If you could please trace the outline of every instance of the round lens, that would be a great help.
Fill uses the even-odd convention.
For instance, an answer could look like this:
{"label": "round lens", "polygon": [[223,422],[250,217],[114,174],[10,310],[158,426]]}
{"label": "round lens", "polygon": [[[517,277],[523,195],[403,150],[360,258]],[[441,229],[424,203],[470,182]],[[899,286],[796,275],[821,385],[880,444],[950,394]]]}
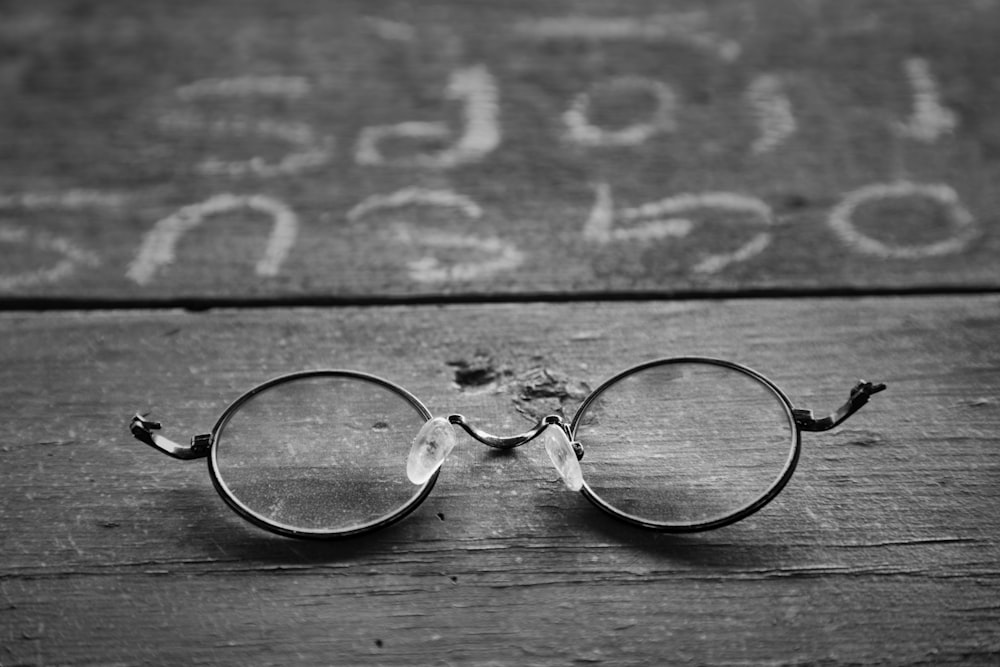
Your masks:
{"label": "round lens", "polygon": [[797,460],[799,437],[787,399],[763,377],[742,366],[709,359],[676,359],[655,362],[632,369],[608,381],[588,398],[573,421],[574,437],[581,443],[586,454],[581,462],[587,496],[602,508],[629,521],[651,527],[677,531],[698,530],[724,525],[750,514],[771,499],[787,481]]}
{"label": "round lens", "polygon": [[210,461],[212,473],[220,492],[236,510],[254,522],[279,532],[307,536],[335,536],[362,532],[398,519],[418,504],[429,491],[436,477],[417,487],[406,478],[406,462],[411,440],[430,415],[422,404],[404,390],[377,378],[346,371],[318,371],[280,378],[248,393],[232,405],[216,427]]}

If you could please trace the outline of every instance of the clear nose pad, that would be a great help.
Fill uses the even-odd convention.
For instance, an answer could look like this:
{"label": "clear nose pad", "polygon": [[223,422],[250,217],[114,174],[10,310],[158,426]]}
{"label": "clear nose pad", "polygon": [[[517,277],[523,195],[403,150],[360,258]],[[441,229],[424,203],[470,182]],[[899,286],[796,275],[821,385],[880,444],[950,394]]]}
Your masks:
{"label": "clear nose pad", "polygon": [[551,461],[567,487],[572,491],[580,491],[583,484],[582,471],[575,451],[569,439],[563,429],[555,425],[551,425],[542,432],[540,436]]}
{"label": "clear nose pad", "polygon": [[422,485],[438,470],[455,446],[457,441],[454,429],[447,419],[442,417],[435,417],[424,423],[414,440],[410,450],[407,462],[407,477],[413,484]]}

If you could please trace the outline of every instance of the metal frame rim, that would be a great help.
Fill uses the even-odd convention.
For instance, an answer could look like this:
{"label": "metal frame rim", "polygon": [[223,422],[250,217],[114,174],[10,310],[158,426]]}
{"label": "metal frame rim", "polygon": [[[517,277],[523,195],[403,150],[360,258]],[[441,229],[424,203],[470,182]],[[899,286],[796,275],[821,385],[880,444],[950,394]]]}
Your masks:
{"label": "metal frame rim", "polygon": [[342,530],[306,530],[271,520],[245,505],[228,487],[222,477],[217,459],[218,449],[217,444],[219,435],[230,420],[244,404],[257,395],[276,386],[299,380],[320,377],[341,377],[370,382],[393,392],[409,403],[425,421],[433,417],[424,404],[405,388],[383,378],[363,372],[345,369],[317,369],[294,372],[275,377],[248,390],[232,402],[219,417],[212,429],[212,446],[207,460],[210,477],[217,492],[231,509],[242,518],[255,525],[271,532],[286,536],[310,539],[336,539],[368,533],[395,523],[415,510],[428,496],[436,483],[440,470],[436,471],[425,483],[417,495],[391,512],[366,523],[355,525]]}
{"label": "metal frame rim", "polygon": [[767,377],[751,368],[738,363],[709,357],[684,356],[651,360],[623,370],[605,381],[586,397],[574,415],[570,428],[572,436],[575,440],[579,424],[588,407],[605,391],[627,377],[648,369],[671,364],[696,363],[718,366],[739,372],[763,384],[777,398],[784,409],[791,428],[791,438],[789,454],[781,471],[775,479],[758,497],[730,513],[702,521],[684,522],[661,522],[653,521],[619,510],[598,495],[590,486],[585,476],[581,493],[595,506],[618,519],[637,526],[662,532],[680,533],[698,532],[722,527],[739,521],[757,512],[774,499],[787,484],[794,472],[801,454],[801,433],[794,419],[792,404],[786,395]]}

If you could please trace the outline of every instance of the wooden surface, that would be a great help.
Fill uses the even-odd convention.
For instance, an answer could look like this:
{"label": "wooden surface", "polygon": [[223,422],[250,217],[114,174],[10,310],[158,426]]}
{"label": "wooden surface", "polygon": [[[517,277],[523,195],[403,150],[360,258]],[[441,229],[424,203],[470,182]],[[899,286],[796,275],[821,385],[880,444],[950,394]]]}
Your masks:
{"label": "wooden surface", "polygon": [[[254,311],[7,314],[0,319],[5,341],[0,368],[4,486],[2,515],[3,664],[82,663],[574,664],[995,663],[998,656],[998,431],[1000,424],[1000,301],[995,297],[753,301],[578,305],[514,305]],[[788,489],[760,514],[729,528],[685,538],[653,534],[614,522],[557,481],[539,446],[501,457],[464,437],[430,498],[410,517],[383,532],[341,543],[317,544],[271,536],[238,519],[214,493],[203,462],[176,462],[131,439],[125,426],[133,409],[152,410],[178,438],[208,429],[223,407],[245,389],[286,370],[320,366],[360,368],[403,384],[438,414],[457,410],[492,427],[524,426],[525,384],[541,368],[568,384],[594,385],[628,364],[683,352],[740,360],[766,373],[800,406],[825,410],[840,402],[859,374],[891,386],[836,433],[805,435],[803,460]],[[495,386],[464,387],[456,383],[456,363],[486,354],[499,376]]]}
{"label": "wooden surface", "polygon": [[293,299],[365,300],[396,296],[640,293],[966,289],[999,287],[997,224],[1000,133],[997,117],[1000,8],[994,2],[834,2],[658,3],[467,3],[456,0],[404,5],[324,2],[75,2],[41,0],[0,7],[5,60],[0,75],[0,214],[0,298],[15,303],[38,300]]}
{"label": "wooden surface", "polygon": [[[1000,141],[1000,3],[990,0],[659,2],[420,2],[32,0],[0,7],[0,666],[57,664],[716,665],[996,664],[1000,659],[1000,295],[997,224]],[[842,403],[859,376],[890,387],[835,433],[805,434],[802,461],[788,488],[761,513],[725,529],[681,538],[621,525],[560,485],[539,445],[501,456],[463,436],[431,496],[406,520],[374,535],[324,545],[276,537],[243,522],[215,494],[203,462],[174,462],[131,438],[126,424],[136,410],[151,411],[178,441],[208,430],[229,401],[268,378],[304,368],[351,367],[399,382],[437,414],[461,412],[494,432],[517,432],[551,411],[570,416],[588,391],[616,372],[650,358],[704,354],[747,364],[776,381],[796,406],[824,412]]]}

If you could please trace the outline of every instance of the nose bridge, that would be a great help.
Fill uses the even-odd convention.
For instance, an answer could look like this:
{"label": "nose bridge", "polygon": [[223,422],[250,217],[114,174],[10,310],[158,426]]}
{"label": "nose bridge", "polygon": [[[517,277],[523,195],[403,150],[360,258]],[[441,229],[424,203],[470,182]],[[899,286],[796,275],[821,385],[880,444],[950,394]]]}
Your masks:
{"label": "nose bridge", "polygon": [[504,450],[512,449],[528,443],[538,437],[550,426],[558,428],[570,444],[577,460],[582,460],[585,453],[580,442],[573,440],[570,425],[559,415],[552,414],[541,419],[532,429],[520,434],[509,436],[498,436],[490,434],[470,424],[464,416],[459,414],[452,414],[447,418],[449,423],[460,426],[472,437],[479,442],[491,447]]}
{"label": "nose bridge", "polygon": [[461,415],[453,414],[448,417],[448,421],[452,424],[460,426],[476,440],[491,447],[502,449],[510,449],[523,445],[540,436],[544,447],[552,464],[568,488],[573,491],[580,491],[583,485],[583,479],[579,461],[583,456],[583,450],[579,442],[572,441],[570,428],[559,415],[550,415],[543,418],[530,430],[520,434],[511,436],[495,436],[473,426]]}
{"label": "nose bridge", "polygon": [[453,414],[448,417],[449,423],[462,427],[471,437],[483,444],[498,449],[512,449],[523,445],[539,436],[549,425],[558,425],[568,434],[568,429],[560,416],[550,415],[541,420],[529,430],[519,434],[507,436],[499,436],[488,433],[470,424],[464,416],[459,414]]}

